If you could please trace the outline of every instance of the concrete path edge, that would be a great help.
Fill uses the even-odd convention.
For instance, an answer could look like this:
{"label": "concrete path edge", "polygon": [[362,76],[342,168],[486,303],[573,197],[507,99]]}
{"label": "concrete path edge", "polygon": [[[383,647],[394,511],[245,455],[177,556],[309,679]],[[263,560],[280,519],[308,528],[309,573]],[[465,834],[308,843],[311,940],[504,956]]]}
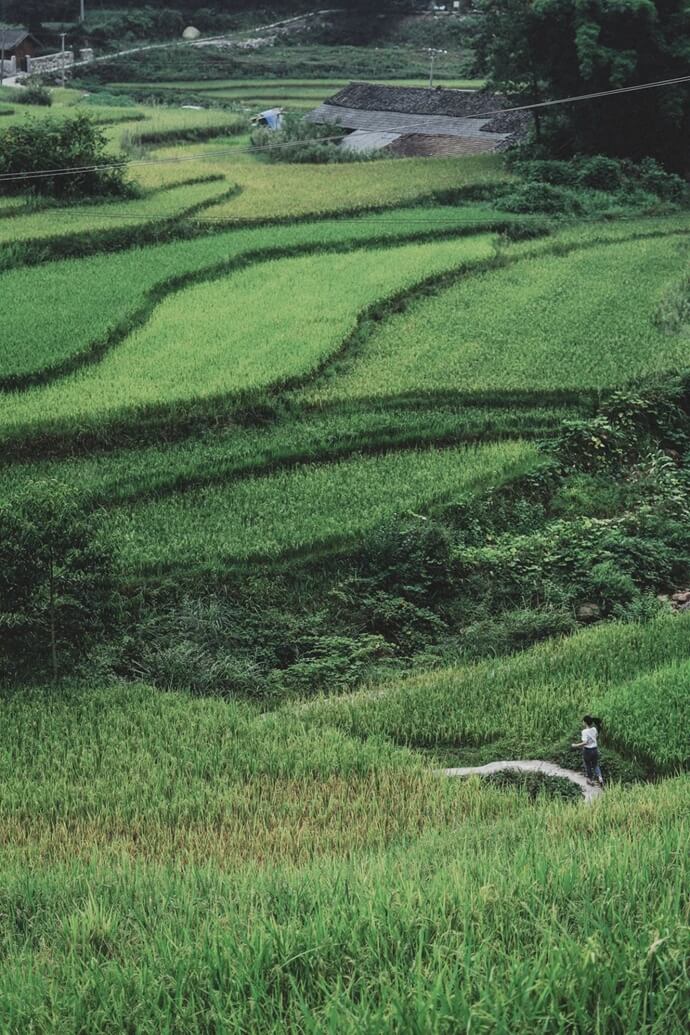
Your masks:
{"label": "concrete path edge", "polygon": [[537,772],[549,777],[556,777],[566,779],[580,787],[585,802],[590,803],[597,799],[602,793],[602,788],[597,785],[591,787],[582,773],[562,767],[554,763],[541,760],[514,760],[512,761],[495,761],[482,766],[470,767],[449,768],[437,771],[439,775],[450,777],[466,777],[474,775],[488,775],[499,772],[506,771]]}

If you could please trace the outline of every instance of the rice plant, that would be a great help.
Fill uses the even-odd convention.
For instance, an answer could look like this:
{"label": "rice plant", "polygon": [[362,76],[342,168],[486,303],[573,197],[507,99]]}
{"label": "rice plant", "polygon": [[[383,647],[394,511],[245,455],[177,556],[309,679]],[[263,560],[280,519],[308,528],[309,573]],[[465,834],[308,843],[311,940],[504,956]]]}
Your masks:
{"label": "rice plant", "polygon": [[629,683],[617,685],[604,694],[596,706],[597,714],[601,713],[610,737],[623,744],[631,755],[652,764],[656,772],[690,767],[690,664],[684,660],[678,660],[647,674]]}
{"label": "rice plant", "polygon": [[[682,1035],[687,1023],[687,820],[690,786],[686,778],[626,791],[612,789],[596,807],[530,801],[520,793],[424,776],[406,754],[294,727],[268,724],[221,702],[196,702],[139,688],[105,691],[96,686],[56,701],[42,692],[3,703],[2,863],[3,960],[0,978],[0,1023],[12,1035],[29,1030],[72,1032],[244,1030],[249,1033],[392,1031],[575,1031],[599,1035],[631,1029],[646,1035]],[[348,752],[364,761],[364,767],[347,765]]]}
{"label": "rice plant", "polygon": [[[510,659],[455,667],[410,677],[372,692],[363,691],[348,698],[313,703],[300,710],[306,721],[336,726],[352,736],[386,736],[401,744],[432,746],[440,744],[454,745],[460,750],[490,743],[495,752],[497,740],[506,739],[517,757],[543,757],[544,751],[561,751],[577,732],[582,714],[595,712],[599,701],[614,742],[630,755],[644,755],[660,767],[683,763],[689,749],[687,714],[687,673],[674,667],[686,660],[690,646],[690,616],[667,616],[645,625],[610,623],[565,639],[548,641]],[[663,688],[675,682],[667,704]]]}
{"label": "rice plant", "polygon": [[499,392],[512,389],[580,391],[610,388],[640,375],[686,366],[688,341],[684,333],[667,334],[655,321],[656,309],[667,287],[686,276],[688,257],[673,237],[587,247],[563,257],[543,256],[461,281],[386,321],[369,340],[361,355],[335,378],[309,391],[305,397],[314,402],[363,396],[376,397],[407,392],[435,392],[454,388],[469,392]]}
{"label": "rice plant", "polygon": [[[165,295],[166,282],[193,275],[202,279],[205,268],[211,276],[215,267],[249,256],[302,250],[331,250],[435,236],[460,236],[510,221],[484,205],[396,209],[394,213],[363,215],[346,221],[334,219],[288,226],[242,229],[159,245],[49,263],[36,267],[16,269],[0,275],[0,291],[5,304],[3,341],[0,353],[0,377],[35,372],[65,360],[106,339],[113,329],[126,324],[146,302],[154,287],[160,289],[152,305]],[[165,192],[166,204],[176,205],[183,196],[188,203],[196,196],[203,198],[225,188],[223,182],[180,186]],[[52,313],[50,320],[28,323],[21,315],[21,299],[31,297],[38,310]],[[54,212],[39,214],[46,224],[54,221]],[[486,255],[482,242],[478,254]]]}
{"label": "rice plant", "polygon": [[462,240],[400,246],[392,253],[371,248],[363,253],[287,259],[250,267],[232,276],[185,288],[165,299],[147,322],[94,366],[89,366],[54,384],[7,396],[0,418],[0,430],[14,435],[44,425],[47,413],[53,423],[99,419],[125,410],[134,416],[145,407],[179,403],[272,386],[308,375],[336,353],[364,309],[431,276],[491,254],[491,239],[488,234]]}
{"label": "rice plant", "polygon": [[486,488],[535,465],[539,455],[534,447],[519,441],[475,448],[413,451],[350,459],[326,465],[310,464],[264,477],[257,477],[176,494],[166,499],[155,498],[130,507],[119,507],[104,521],[126,567],[154,570],[182,564],[212,568],[232,561],[263,560],[324,547],[342,546],[379,523],[410,510],[443,502],[451,495]]}

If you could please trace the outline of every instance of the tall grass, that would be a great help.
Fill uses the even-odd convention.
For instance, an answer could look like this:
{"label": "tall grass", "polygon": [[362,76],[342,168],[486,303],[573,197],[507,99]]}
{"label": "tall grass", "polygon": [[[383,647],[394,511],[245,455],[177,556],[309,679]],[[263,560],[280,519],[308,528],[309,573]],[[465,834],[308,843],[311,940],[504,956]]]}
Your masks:
{"label": "tall grass", "polygon": [[617,686],[605,693],[596,706],[597,713],[603,716],[609,736],[624,744],[629,754],[651,763],[657,772],[680,767],[690,768],[690,663],[684,659],[675,661],[656,671],[644,675],[630,683]]}
{"label": "tall grass", "polygon": [[375,457],[358,457],[328,465],[307,465],[265,477],[254,477],[238,482],[186,492],[112,511],[105,524],[125,565],[135,569],[158,570],[183,565],[214,567],[232,561],[260,561],[287,554],[347,544],[373,527],[398,514],[444,502],[450,495],[486,488],[535,465],[539,456],[535,448],[520,441],[473,448],[401,452]]}
{"label": "tall grass", "polygon": [[54,384],[7,396],[0,418],[0,429],[13,436],[44,425],[48,414],[52,423],[99,419],[125,411],[134,415],[147,407],[215,397],[228,393],[271,386],[309,374],[340,348],[364,309],[431,276],[491,254],[491,237],[481,235],[463,240],[401,246],[391,253],[373,249],[360,254],[286,259],[239,271],[235,276],[189,287],[165,299],[146,323],[95,366],[88,367]]}
{"label": "tall grass", "polygon": [[343,861],[324,859],[298,869],[282,866],[224,872],[215,867],[142,865],[123,854],[94,853],[90,859],[45,864],[28,851],[6,853],[2,869],[3,966],[0,978],[0,1019],[4,1031],[136,1033],[227,1031],[281,1035],[285,1032],[374,1033],[540,1032],[544,1033],[682,1035],[687,1029],[688,993],[687,835],[690,783],[681,780],[625,793],[613,791],[594,809],[564,804],[532,807],[512,793],[455,785],[458,794],[489,802],[504,792],[503,819],[490,815],[406,839],[386,850]]}
{"label": "tall grass", "polygon": [[586,390],[612,387],[632,377],[687,364],[687,339],[683,333],[669,334],[655,324],[655,313],[663,293],[687,271],[688,255],[674,238],[637,241],[582,250],[561,258],[545,256],[459,282],[392,318],[372,336],[361,356],[336,378],[306,395],[311,401],[439,390],[453,386],[468,391],[506,390],[512,388]]}
{"label": "tall grass", "polygon": [[[594,712],[598,701],[611,727],[612,739],[629,754],[643,753],[659,767],[683,761],[690,745],[685,675],[671,667],[685,660],[690,652],[690,616],[665,616],[645,625],[607,624],[565,639],[550,640],[512,658],[442,669],[344,698],[315,702],[300,709],[305,721],[334,725],[354,736],[387,736],[399,743],[419,746],[454,745],[460,750],[490,743],[492,752],[510,750],[513,758],[560,756],[579,729],[581,715]],[[678,675],[678,686],[667,703],[664,689]]]}

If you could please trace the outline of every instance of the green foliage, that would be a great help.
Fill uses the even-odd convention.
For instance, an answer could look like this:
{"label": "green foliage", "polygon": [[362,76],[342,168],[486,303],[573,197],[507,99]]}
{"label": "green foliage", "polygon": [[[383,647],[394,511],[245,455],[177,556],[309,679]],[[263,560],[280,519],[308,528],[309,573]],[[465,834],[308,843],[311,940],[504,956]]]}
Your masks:
{"label": "green foliage", "polygon": [[[687,204],[690,198],[687,182],[681,177],[664,169],[653,159],[646,158],[638,162],[613,158],[603,155],[584,156],[580,155],[568,160],[523,158],[523,151],[530,152],[530,147],[516,150],[509,161],[510,167],[524,179],[565,189],[594,191],[606,195],[622,204],[642,204],[644,198],[676,204]],[[581,204],[591,207],[598,202],[595,197],[580,194]]]}
{"label": "green foliage", "polygon": [[[684,76],[690,51],[690,20],[684,0],[645,2],[627,0],[613,5],[599,2],[583,6],[575,0],[545,0],[537,5],[526,0],[483,0],[480,7],[484,15],[477,48],[494,85],[526,103],[571,97]],[[650,156],[679,172],[687,172],[690,164],[689,134],[690,104],[684,85],[637,93],[633,104],[628,94],[559,107],[537,114],[536,135],[552,153],[577,152],[643,159]],[[613,167],[606,168],[600,160],[591,182],[611,184]]]}
{"label": "green foliage", "polygon": [[272,163],[283,162],[301,164],[327,164],[363,161],[370,159],[371,155],[350,150],[340,146],[345,133],[340,127],[333,125],[311,123],[298,116],[285,114],[283,128],[279,130],[258,129],[252,135],[252,145],[262,159]]}
{"label": "green foliage", "polygon": [[533,802],[542,802],[546,798],[556,799],[566,802],[580,803],[582,798],[581,792],[578,786],[565,778],[550,777],[538,772],[524,772],[508,770],[490,774],[482,778],[494,787],[514,789]]}
{"label": "green foliage", "polygon": [[[125,179],[126,164],[124,159],[106,152],[107,137],[84,112],[80,112],[73,118],[55,119],[51,117],[30,118],[3,131],[0,135],[0,175],[16,175],[18,179],[0,181],[0,194],[22,193],[28,190],[62,199],[86,197],[124,197],[131,191]],[[42,176],[24,179],[20,176],[44,170],[60,170],[65,168],[83,170],[67,175]]]}
{"label": "green foliage", "polygon": [[27,83],[17,96],[18,103],[27,105],[36,106],[48,107],[52,106],[53,100],[50,90],[39,80]]}
{"label": "green foliage", "polygon": [[81,509],[78,495],[62,486],[43,483],[40,494],[28,492],[6,499],[0,507],[0,627],[1,631],[0,670],[4,679],[30,669],[34,673],[52,672],[53,678],[82,658],[95,638],[102,635],[112,614],[112,560],[104,541],[98,536],[96,522]]}
{"label": "green foliage", "polygon": [[577,193],[565,187],[554,186],[546,182],[528,181],[518,186],[515,190],[501,195],[497,202],[497,206],[508,211],[522,213],[541,213],[563,215],[571,215],[578,214],[582,211],[583,205]]}

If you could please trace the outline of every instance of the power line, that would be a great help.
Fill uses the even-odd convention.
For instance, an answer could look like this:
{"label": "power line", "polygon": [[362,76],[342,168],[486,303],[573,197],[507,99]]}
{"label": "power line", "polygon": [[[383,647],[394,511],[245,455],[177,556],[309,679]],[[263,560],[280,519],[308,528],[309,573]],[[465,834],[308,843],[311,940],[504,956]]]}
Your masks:
{"label": "power line", "polygon": [[[499,108],[464,116],[475,121],[503,114],[536,110],[559,105],[609,97],[688,83],[690,79],[690,75],[681,77],[609,90],[571,96],[563,98],[524,105]],[[293,141],[285,141],[280,143],[246,147],[235,147],[220,151],[153,159],[141,159],[129,161],[128,166],[147,166],[163,164],[175,164],[192,161],[211,161],[217,158],[243,154],[283,150],[295,146]],[[122,161],[104,164],[29,171],[24,173],[0,173],[0,183],[67,175],[73,175],[120,168]],[[421,131],[420,125],[416,123],[395,129],[397,135]],[[316,142],[333,142],[343,139],[345,131],[331,136],[317,138]]]}

